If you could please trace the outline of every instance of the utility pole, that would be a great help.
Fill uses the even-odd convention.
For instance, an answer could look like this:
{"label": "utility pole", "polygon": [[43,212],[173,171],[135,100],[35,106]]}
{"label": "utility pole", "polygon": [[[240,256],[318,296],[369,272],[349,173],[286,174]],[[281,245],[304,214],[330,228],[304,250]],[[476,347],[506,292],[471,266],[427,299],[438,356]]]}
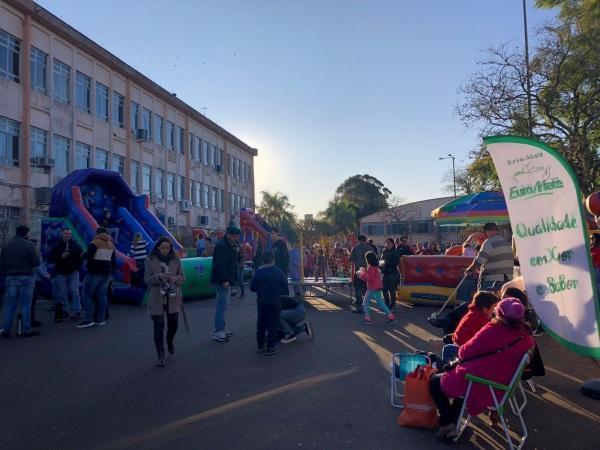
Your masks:
{"label": "utility pole", "polygon": [[532,111],[531,88],[530,65],[529,56],[528,33],[526,0],[522,0],[524,28],[525,50],[526,81],[526,85],[528,121],[528,128],[529,136],[533,138],[533,126]]}

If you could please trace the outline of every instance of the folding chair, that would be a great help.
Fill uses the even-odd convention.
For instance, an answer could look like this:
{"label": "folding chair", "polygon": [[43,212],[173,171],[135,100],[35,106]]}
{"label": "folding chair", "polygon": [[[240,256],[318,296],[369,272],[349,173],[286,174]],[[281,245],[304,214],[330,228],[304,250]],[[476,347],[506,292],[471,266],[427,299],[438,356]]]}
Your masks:
{"label": "folding chair", "polygon": [[418,355],[410,353],[396,353],[392,355],[392,360],[390,364],[391,368],[391,382],[390,393],[392,406],[396,408],[403,408],[403,393],[401,393],[399,388],[401,384],[403,385],[407,374],[415,370],[420,365],[426,365],[430,364],[430,359],[425,355]]}
{"label": "folding chair", "polygon": [[[529,361],[529,353],[526,353],[519,364],[508,386],[483,378],[468,374],[464,377],[469,382],[464,400],[457,423],[457,437],[453,439],[456,443],[471,419],[470,414],[463,420],[466,407],[473,383],[483,384],[489,388],[494,404],[495,409],[498,413],[499,419],[508,443],[511,450],[522,448],[526,440],[528,433],[522,413],[526,403],[526,398],[521,383],[521,377],[524,370]],[[518,446],[515,446],[511,437],[510,432],[504,417],[505,408],[508,403],[512,412],[519,420],[523,434],[519,441]],[[515,395],[516,390],[520,390],[525,399],[524,403],[520,406]],[[500,390],[504,392],[501,400],[499,401],[494,390]]]}

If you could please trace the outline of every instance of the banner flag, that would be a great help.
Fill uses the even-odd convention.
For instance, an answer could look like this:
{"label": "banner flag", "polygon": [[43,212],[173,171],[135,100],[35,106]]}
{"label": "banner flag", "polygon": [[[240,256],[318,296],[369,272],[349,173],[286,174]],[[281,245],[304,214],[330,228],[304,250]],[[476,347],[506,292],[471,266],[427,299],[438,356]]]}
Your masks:
{"label": "banner flag", "polygon": [[527,293],[532,305],[548,333],[564,346],[582,355],[600,358],[600,339],[599,326],[600,312],[583,208],[583,198],[574,172],[560,153],[545,144],[533,139],[513,136],[485,137],[484,142],[494,162],[505,198]]}

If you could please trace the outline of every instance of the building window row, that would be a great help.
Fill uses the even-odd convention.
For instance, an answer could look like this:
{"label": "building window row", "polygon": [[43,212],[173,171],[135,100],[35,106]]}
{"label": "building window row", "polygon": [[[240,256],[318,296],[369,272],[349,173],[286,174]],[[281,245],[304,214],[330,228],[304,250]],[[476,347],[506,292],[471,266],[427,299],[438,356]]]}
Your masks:
{"label": "building window row", "polygon": [[0,29],[0,77],[2,77],[20,83],[20,58],[21,44],[19,39]]}
{"label": "building window row", "polygon": [[20,123],[10,119],[2,117],[0,117],[0,166],[11,167],[19,167],[20,142],[21,128]]}
{"label": "building window row", "polygon": [[245,184],[249,183],[249,167],[250,167],[247,163],[240,160],[236,158],[232,155],[229,155],[228,160],[228,175],[240,181]]}
{"label": "building window row", "polygon": [[48,55],[44,52],[34,47],[31,47],[30,60],[30,88],[43,94],[47,94],[47,65]]}

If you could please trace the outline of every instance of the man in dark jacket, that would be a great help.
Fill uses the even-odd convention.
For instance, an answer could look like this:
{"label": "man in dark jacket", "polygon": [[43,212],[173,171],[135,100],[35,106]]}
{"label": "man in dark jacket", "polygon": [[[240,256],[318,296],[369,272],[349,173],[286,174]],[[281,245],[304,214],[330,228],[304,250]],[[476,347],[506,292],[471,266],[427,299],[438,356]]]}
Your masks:
{"label": "man in dark jacket", "polygon": [[395,309],[396,297],[396,292],[400,280],[398,267],[399,261],[399,257],[398,252],[395,247],[393,239],[389,237],[385,240],[384,247],[382,254],[382,261],[381,270],[383,274],[383,295],[387,306],[391,309]]}
{"label": "man in dark jacket", "polygon": [[[277,332],[277,326],[281,307],[280,296],[288,292],[287,278],[281,269],[275,266],[273,253],[267,251],[263,255],[263,264],[255,273],[250,286],[250,290],[257,293],[257,337],[258,353],[264,352],[268,356],[275,354],[274,348]],[[267,336],[267,346],[265,350],[265,333]]]}
{"label": "man in dark jacket", "polygon": [[362,235],[358,235],[358,242],[352,249],[350,256],[350,260],[354,265],[354,270],[352,270],[355,295],[352,301],[351,309],[354,313],[362,313],[362,306],[363,298],[366,292],[366,282],[360,279],[355,273],[361,267],[367,268],[367,263],[365,257],[366,253],[373,250],[371,246],[367,242],[366,236]]}
{"label": "man in dark jacket", "polygon": [[214,331],[212,337],[216,342],[228,342],[234,333],[225,329],[225,315],[230,300],[231,292],[231,285],[236,282],[237,274],[237,254],[235,248],[242,231],[235,227],[227,227],[225,236],[218,241],[214,249],[211,277],[211,283],[216,287],[217,300],[214,321]]}
{"label": "man in dark jacket", "polygon": [[34,244],[29,240],[30,229],[26,225],[21,225],[16,228],[16,235],[2,247],[0,255],[0,274],[5,276],[6,291],[4,301],[4,320],[1,337],[6,339],[10,338],[14,315],[18,303],[21,307],[22,323],[22,332],[21,336],[26,337],[38,336],[40,333],[31,329],[31,306],[35,284],[35,268],[40,266],[42,262],[38,251]]}
{"label": "man in dark jacket", "polygon": [[272,248],[275,266],[281,269],[287,277],[289,270],[289,255],[287,246],[284,240],[280,237],[279,231],[276,227],[272,227],[271,231],[272,241]]}
{"label": "man in dark jacket", "polygon": [[413,255],[413,253],[408,244],[408,237],[406,236],[402,236],[399,241],[399,245],[397,245],[396,249],[397,249],[399,257],[405,256],[409,256]]}
{"label": "man in dark jacket", "polygon": [[106,325],[106,315],[108,300],[107,296],[109,284],[112,274],[116,267],[116,254],[115,247],[106,229],[102,227],[98,227],[94,239],[89,243],[87,251],[84,257],[87,261],[87,266],[88,274],[84,282],[84,308],[85,316],[83,321],[76,328],[86,328],[94,326],[102,326]]}
{"label": "man in dark jacket", "polygon": [[[81,312],[81,303],[79,291],[80,280],[79,277],[79,272],[81,265],[82,249],[72,238],[72,233],[70,228],[64,226],[61,238],[51,250],[48,258],[49,262],[54,263],[55,310],[55,322],[62,322],[64,316],[68,316],[69,312],[79,319]],[[68,308],[68,300],[70,294],[72,302],[72,307]]]}

